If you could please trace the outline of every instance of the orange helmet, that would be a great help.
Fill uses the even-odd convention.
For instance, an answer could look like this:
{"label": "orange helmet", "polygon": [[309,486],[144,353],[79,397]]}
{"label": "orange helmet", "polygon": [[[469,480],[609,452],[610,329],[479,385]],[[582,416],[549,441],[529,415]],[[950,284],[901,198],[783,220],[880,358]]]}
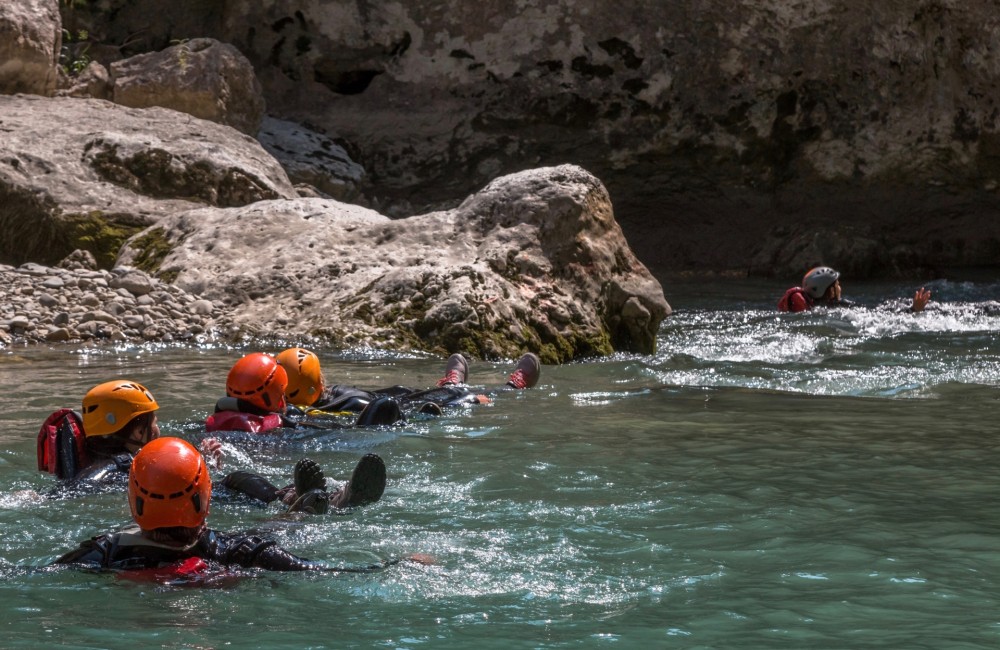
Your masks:
{"label": "orange helmet", "polygon": [[289,403],[305,406],[309,406],[316,402],[323,390],[324,386],[320,364],[318,356],[311,351],[301,348],[289,348],[277,355],[276,361],[286,372],[288,379],[288,383],[285,394]]}
{"label": "orange helmet", "polygon": [[140,384],[126,380],[114,380],[97,385],[85,394],[82,403],[83,427],[86,436],[103,436],[115,433],[138,415],[158,410],[158,404],[148,390]]}
{"label": "orange helmet", "polygon": [[272,356],[262,353],[250,353],[236,362],[228,374],[226,387],[228,396],[242,399],[260,408],[274,412],[283,411],[286,405],[284,393],[288,383],[288,379],[285,371]]}
{"label": "orange helmet", "polygon": [[142,447],[133,460],[129,477],[128,498],[132,516],[142,529],[147,530],[166,527],[199,527],[205,520],[209,511],[211,488],[211,481],[203,456],[189,443],[179,438],[165,437],[155,439]]}

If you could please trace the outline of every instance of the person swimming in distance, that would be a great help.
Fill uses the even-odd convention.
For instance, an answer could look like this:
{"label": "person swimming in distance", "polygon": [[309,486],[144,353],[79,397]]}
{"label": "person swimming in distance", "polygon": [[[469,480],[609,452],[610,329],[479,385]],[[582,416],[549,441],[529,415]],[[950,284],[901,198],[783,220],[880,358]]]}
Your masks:
{"label": "person swimming in distance", "polygon": [[[842,288],[839,281],[840,273],[832,268],[825,266],[819,266],[809,270],[803,278],[801,286],[793,287],[786,291],[778,303],[778,310],[782,312],[800,312],[810,310],[817,306],[835,307],[840,306],[854,306],[853,302],[842,298]],[[908,312],[918,313],[924,310],[931,297],[931,292],[922,286],[915,293]]]}

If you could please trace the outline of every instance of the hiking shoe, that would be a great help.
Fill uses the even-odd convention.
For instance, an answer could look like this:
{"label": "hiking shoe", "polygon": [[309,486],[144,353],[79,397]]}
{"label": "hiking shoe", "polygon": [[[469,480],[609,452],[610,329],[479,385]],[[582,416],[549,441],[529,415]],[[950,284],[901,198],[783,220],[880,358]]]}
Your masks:
{"label": "hiking shoe", "polygon": [[522,389],[534,387],[538,382],[540,375],[540,362],[538,357],[534,354],[529,352],[523,355],[519,360],[514,371],[508,378],[507,385],[516,389]]}
{"label": "hiking shoe", "polygon": [[300,497],[313,490],[321,490],[325,489],[326,483],[323,472],[319,465],[314,461],[308,458],[302,458],[296,463],[293,473],[293,478],[296,494]]}
{"label": "hiking shoe", "polygon": [[310,514],[325,514],[328,510],[330,503],[330,495],[323,489],[313,489],[302,494],[287,510],[288,513],[298,512],[302,512]]}
{"label": "hiking shoe", "polygon": [[469,372],[469,365],[467,360],[461,353],[455,353],[450,356],[447,361],[445,375],[437,383],[438,387],[450,385],[457,385],[465,383]]}
{"label": "hiking shoe", "polygon": [[330,496],[329,504],[336,508],[343,508],[359,506],[378,501],[384,492],[386,483],[386,468],[384,462],[377,454],[365,454],[353,471],[350,481],[338,492]]}

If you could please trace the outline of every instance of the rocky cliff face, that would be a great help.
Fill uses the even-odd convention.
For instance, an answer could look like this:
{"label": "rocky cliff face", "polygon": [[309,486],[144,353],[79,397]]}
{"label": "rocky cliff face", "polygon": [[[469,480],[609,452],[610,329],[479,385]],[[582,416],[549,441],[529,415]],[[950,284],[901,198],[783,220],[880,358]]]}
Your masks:
{"label": "rocky cliff face", "polygon": [[[390,3],[355,0],[235,0],[208,8],[193,0],[164,4],[138,0],[100,0],[70,17],[110,41],[155,49],[177,39],[212,36],[235,45],[252,61],[263,84],[270,114],[310,125],[342,140],[367,171],[365,193],[396,215],[452,204],[501,173],[567,161],[585,166],[606,183],[622,226],[640,258],[656,269],[800,274],[803,257],[837,265],[836,255],[856,255],[849,265],[867,275],[905,274],[953,265],[996,264],[1000,255],[1000,221],[996,217],[1000,150],[998,73],[1000,69],[1000,14],[990,0],[892,0],[875,4],[853,0],[808,0],[798,3],[711,0],[598,2],[577,0],[469,3],[455,0]],[[855,238],[874,244],[853,248]]]}

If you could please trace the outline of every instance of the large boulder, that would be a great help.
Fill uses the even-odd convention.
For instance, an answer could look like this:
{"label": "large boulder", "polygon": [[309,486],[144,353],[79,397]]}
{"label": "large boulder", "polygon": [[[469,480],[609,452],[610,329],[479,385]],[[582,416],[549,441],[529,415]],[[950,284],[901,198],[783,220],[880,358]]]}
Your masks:
{"label": "large boulder", "polygon": [[357,198],[358,186],[364,174],[363,168],[352,160],[345,149],[329,138],[301,125],[283,120],[266,117],[257,136],[263,147],[279,161],[293,182],[311,186],[332,198],[343,201],[350,201]]}
{"label": "large boulder", "polygon": [[49,96],[53,94],[56,85],[58,56],[61,45],[61,19],[58,6],[59,0],[9,0],[0,3],[0,94],[26,93]]}
{"label": "large boulder", "polygon": [[670,311],[659,284],[631,252],[614,217],[608,193],[594,175],[570,165],[523,172],[498,179],[453,210],[393,220],[365,208],[322,199],[263,202],[235,209],[202,208],[171,216],[127,243],[121,262],[145,267],[192,293],[228,304],[233,310],[228,322],[235,331],[256,335],[318,336],[343,346],[366,344],[465,353],[486,358],[512,357],[534,349],[547,363],[626,350],[652,353],[659,324]]}
{"label": "large boulder", "polygon": [[114,103],[137,108],[156,106],[174,109],[203,119],[228,125],[251,136],[256,135],[261,125],[265,107],[261,86],[249,61],[233,46],[206,38],[198,38],[171,46],[161,51],[134,56],[111,64]]}
{"label": "large boulder", "polygon": [[290,198],[298,195],[280,166],[256,141],[228,127],[163,108],[131,109],[100,100],[0,95],[0,254],[0,263],[37,262],[52,265],[77,249],[90,250],[103,268],[111,268],[123,240],[165,215],[201,205],[238,206],[264,199]]}

